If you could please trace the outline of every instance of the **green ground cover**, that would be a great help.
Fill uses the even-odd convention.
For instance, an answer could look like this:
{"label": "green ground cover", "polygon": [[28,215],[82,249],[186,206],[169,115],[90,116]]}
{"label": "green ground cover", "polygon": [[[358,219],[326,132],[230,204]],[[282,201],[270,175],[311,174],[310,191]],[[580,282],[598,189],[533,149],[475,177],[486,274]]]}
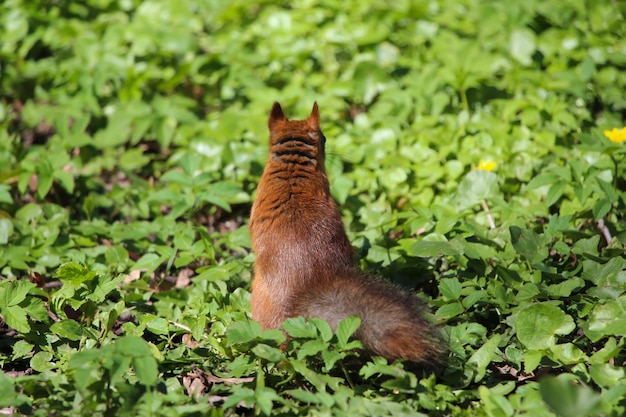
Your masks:
{"label": "green ground cover", "polygon": [[[611,0],[505,1],[451,0],[376,2],[345,0],[275,2],[238,0],[87,0],[83,1],[5,0],[0,5],[0,394],[0,410],[28,415],[213,416],[229,415],[412,416],[622,416],[626,414],[626,255],[626,42],[625,3]],[[447,362],[437,375],[425,374],[404,363],[362,358],[350,336],[356,323],[347,319],[335,336],[323,321],[292,319],[283,327],[294,338],[282,352],[283,332],[262,330],[248,318],[253,259],[246,222],[267,153],[267,114],[277,99],[292,118],[304,118],[317,100],[327,141],[328,174],[362,267],[421,293],[450,346]]]}

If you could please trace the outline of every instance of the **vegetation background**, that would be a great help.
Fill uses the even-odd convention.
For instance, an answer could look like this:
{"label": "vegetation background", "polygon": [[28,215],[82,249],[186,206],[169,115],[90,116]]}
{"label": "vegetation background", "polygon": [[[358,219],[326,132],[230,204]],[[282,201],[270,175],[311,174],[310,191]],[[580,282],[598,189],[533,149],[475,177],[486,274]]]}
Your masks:
{"label": "vegetation background", "polygon": [[[25,415],[216,416],[228,415],[615,416],[626,415],[625,337],[626,333],[626,93],[626,3],[614,0],[508,1],[449,0],[373,2],[357,0],[294,1],[192,0],[3,0],[0,9],[0,411]],[[449,359],[438,375],[424,374],[400,362],[361,358],[350,336],[357,323],[346,319],[335,336],[320,320],[289,319],[284,329],[293,337],[283,353],[284,334],[278,331],[263,332],[248,317],[253,258],[246,223],[267,152],[267,114],[277,99],[292,118],[304,118],[317,100],[328,142],[328,175],[362,266],[417,292],[426,300],[449,345]]]}

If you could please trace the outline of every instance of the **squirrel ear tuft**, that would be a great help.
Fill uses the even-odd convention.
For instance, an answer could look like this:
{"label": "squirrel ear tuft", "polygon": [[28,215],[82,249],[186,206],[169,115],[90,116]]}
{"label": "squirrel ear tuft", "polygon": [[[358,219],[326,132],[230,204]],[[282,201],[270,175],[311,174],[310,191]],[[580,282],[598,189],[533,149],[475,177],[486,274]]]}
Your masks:
{"label": "squirrel ear tuft", "polygon": [[307,119],[307,121],[306,119],[307,127],[311,130],[319,130],[320,126],[319,116],[319,112],[317,102],[315,102],[312,109],[311,113]]}
{"label": "squirrel ear tuft", "polygon": [[270,115],[268,121],[268,126],[270,130],[272,130],[274,125],[278,122],[284,121],[288,121],[287,120],[279,103],[275,102],[270,113]]}

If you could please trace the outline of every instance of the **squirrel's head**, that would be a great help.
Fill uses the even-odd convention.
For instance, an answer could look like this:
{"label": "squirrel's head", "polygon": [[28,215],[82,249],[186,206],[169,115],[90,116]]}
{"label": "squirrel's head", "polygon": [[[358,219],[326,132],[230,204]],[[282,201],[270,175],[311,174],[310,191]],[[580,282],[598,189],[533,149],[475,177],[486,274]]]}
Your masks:
{"label": "squirrel's head", "polygon": [[315,160],[318,168],[324,170],[325,146],[325,138],[320,128],[318,104],[314,103],[311,113],[305,120],[290,120],[285,116],[279,103],[275,102],[270,113],[268,121],[268,125],[270,132],[270,153],[280,156],[285,155],[299,156]]}

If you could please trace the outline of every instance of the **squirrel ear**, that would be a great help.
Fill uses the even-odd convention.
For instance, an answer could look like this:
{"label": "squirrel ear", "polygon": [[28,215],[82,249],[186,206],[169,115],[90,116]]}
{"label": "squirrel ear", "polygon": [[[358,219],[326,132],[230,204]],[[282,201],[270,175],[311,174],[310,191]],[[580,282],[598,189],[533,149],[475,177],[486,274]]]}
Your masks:
{"label": "squirrel ear", "polygon": [[275,102],[270,113],[270,115],[268,121],[268,126],[270,130],[273,130],[273,127],[277,122],[286,121],[287,119],[284,114],[280,105],[278,102]]}
{"label": "squirrel ear", "polygon": [[314,102],[314,104],[311,113],[307,119],[306,122],[307,123],[307,127],[311,130],[319,130],[320,125],[319,120],[319,112],[317,102]]}

